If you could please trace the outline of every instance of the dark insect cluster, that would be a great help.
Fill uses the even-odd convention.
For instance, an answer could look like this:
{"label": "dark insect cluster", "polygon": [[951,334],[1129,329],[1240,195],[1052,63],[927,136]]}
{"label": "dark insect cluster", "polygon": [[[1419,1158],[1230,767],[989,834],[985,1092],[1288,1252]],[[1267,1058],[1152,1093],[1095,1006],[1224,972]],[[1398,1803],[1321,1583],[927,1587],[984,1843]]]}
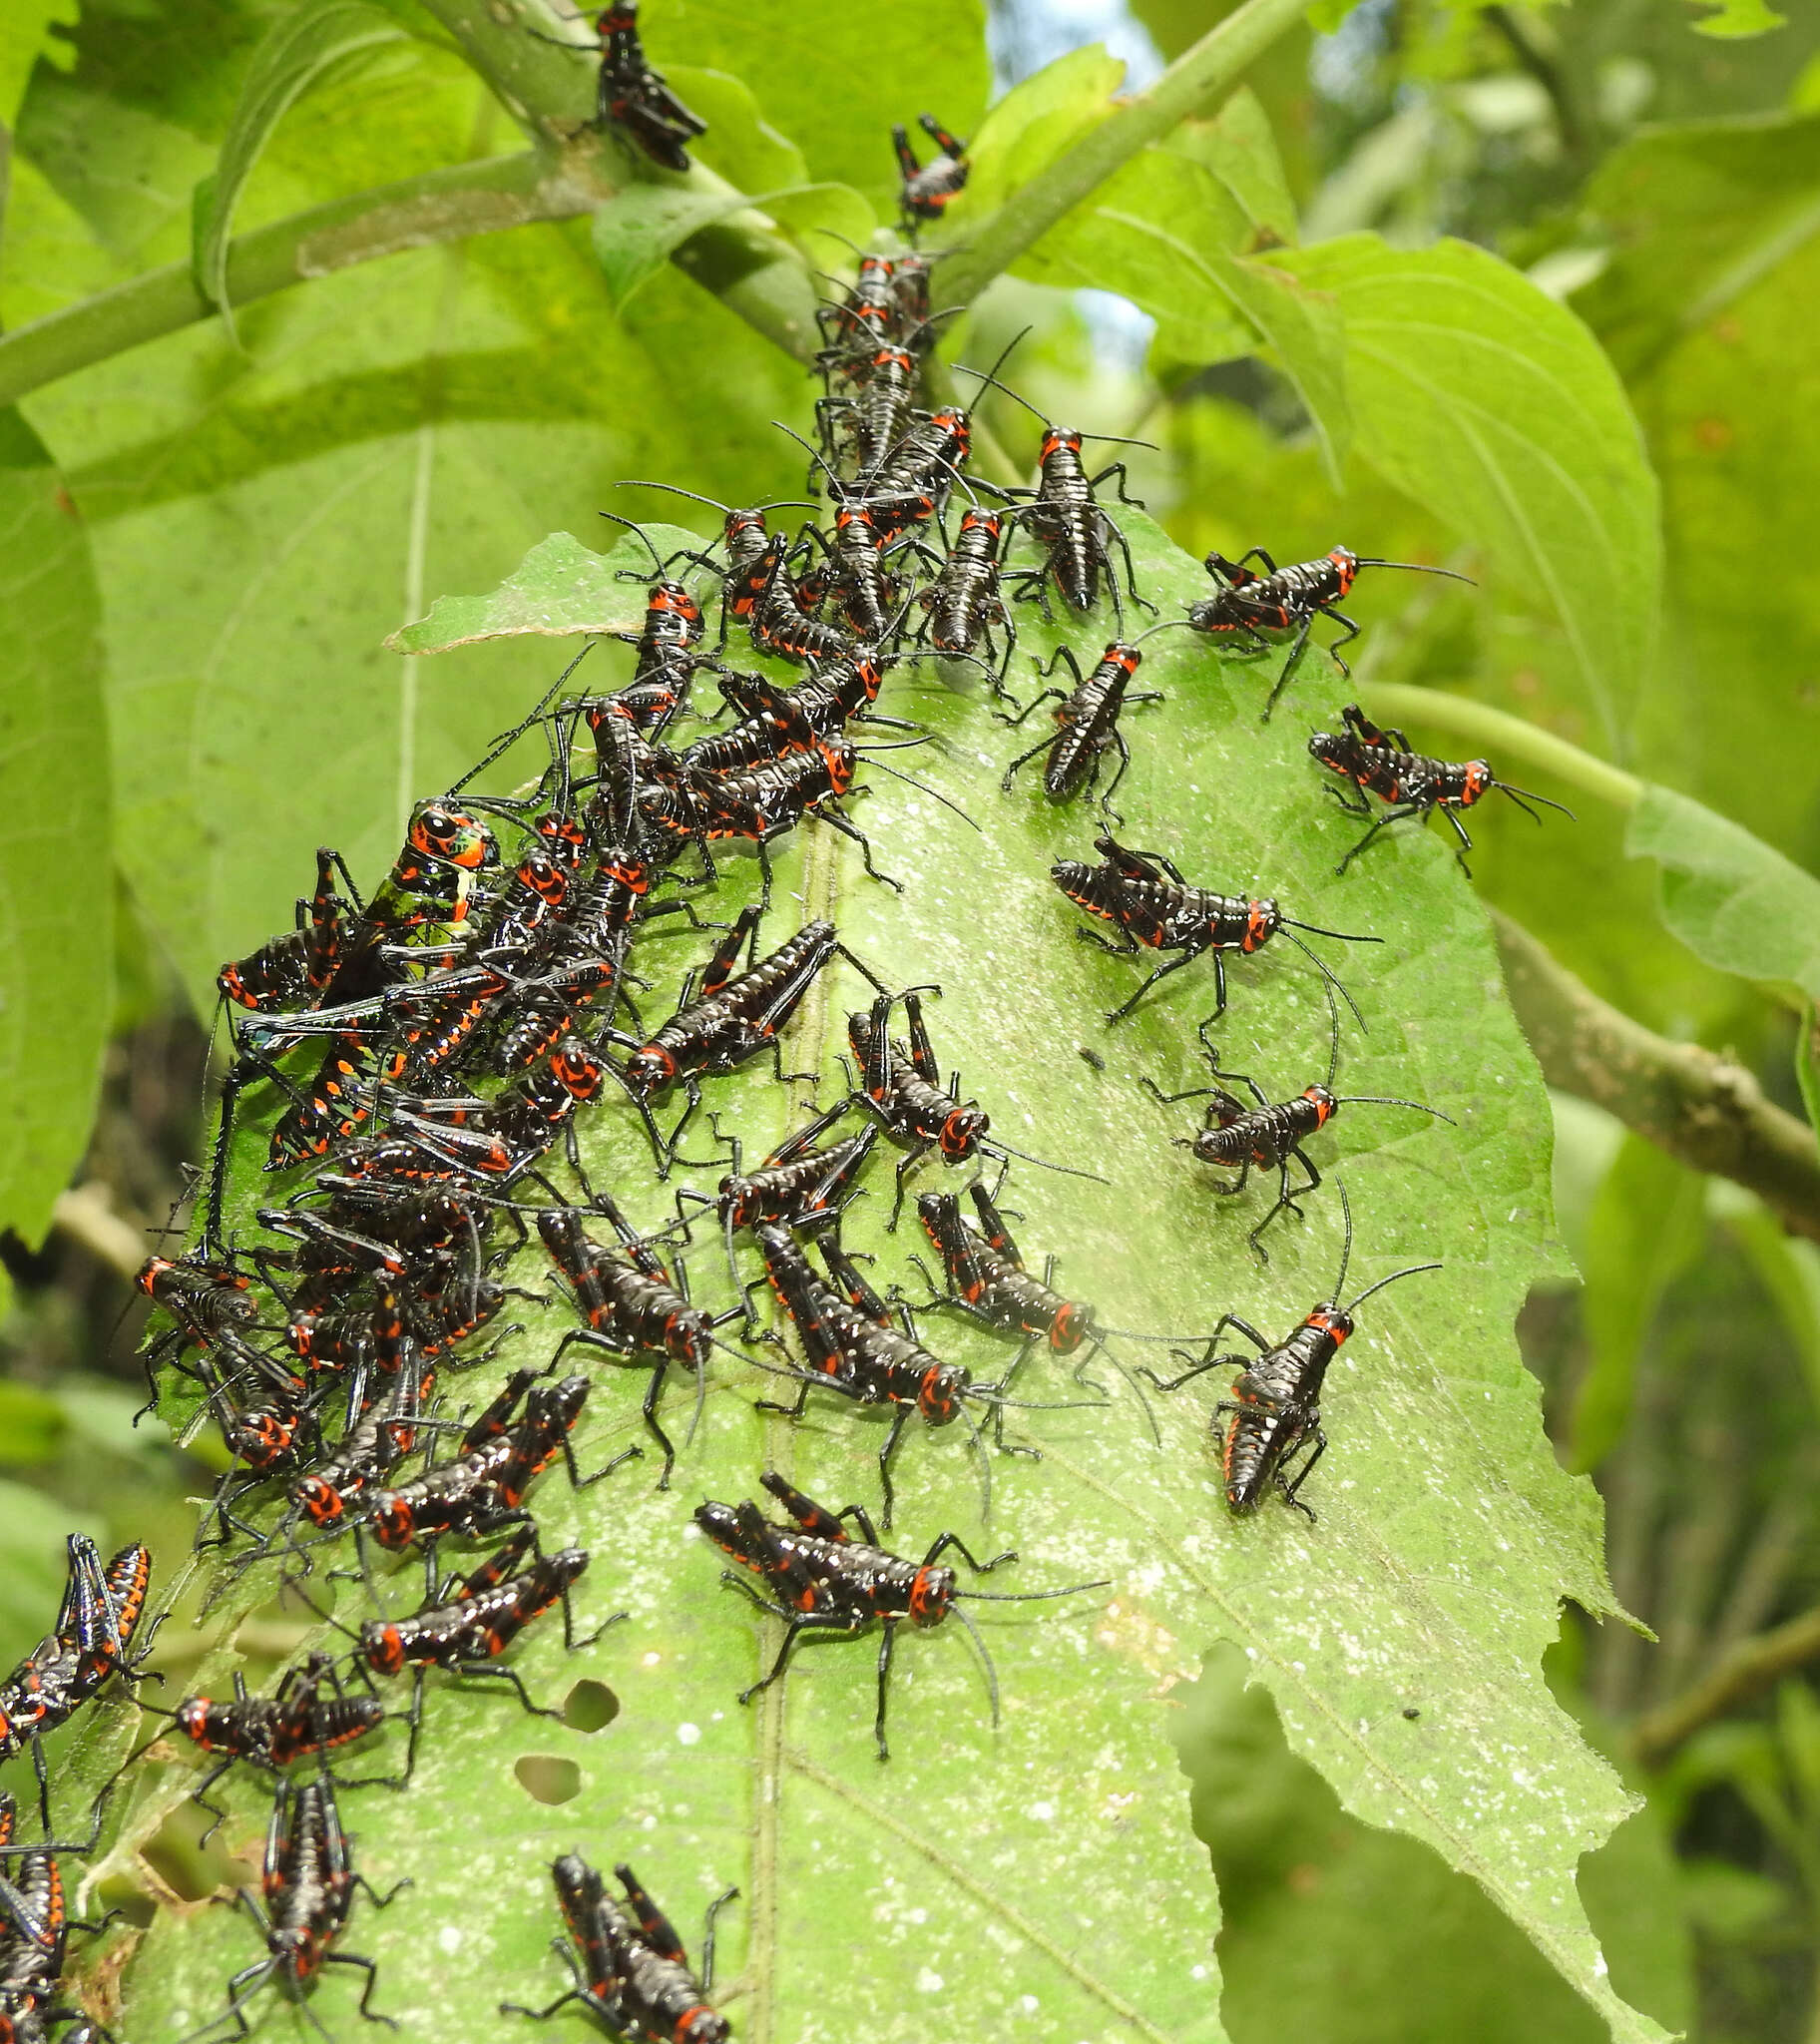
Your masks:
{"label": "dark insect cluster", "polygon": [[[897,1635],[957,1619],[981,1651],[995,1726],[999,1683],[968,1603],[1084,1598],[1105,1582],[988,1593],[971,1581],[1011,1563],[943,1530],[916,1557],[891,1550],[894,1460],[914,1419],[977,1463],[985,1521],[995,1454],[1042,1455],[1005,1435],[1007,1411],[1086,1407],[1155,1428],[1138,1374],[1163,1391],[1236,1365],[1213,1419],[1225,1497],[1235,1513],[1300,1496],[1323,1451],[1322,1379],[1372,1286],[1342,1305],[1353,1216],[1333,1294],[1278,1344],[1227,1312],[1172,1379],[1129,1367],[1120,1344],[1188,1338],[1119,1329],[1012,1239],[1005,1180],[1020,1165],[1093,1180],[1097,1160],[1014,1148],[994,1074],[944,1066],[926,1008],[940,987],[893,985],[831,917],[775,906],[771,850],[811,817],[854,842],[872,879],[898,890],[853,813],[873,774],[913,778],[883,757],[929,735],[878,706],[896,671],[927,661],[1006,700],[1019,603],[1113,617],[1104,654],[1005,714],[1021,725],[1049,700],[1057,731],[1004,767],[1004,783],[1041,753],[1048,799],[1111,798],[1132,758],[1121,717],[1149,701],[1124,602],[1145,606],[1128,542],[1098,494],[1124,465],[1091,472],[1081,431],[1046,420],[1035,483],[1001,488],[973,474],[970,412],[926,397],[939,257],[871,252],[822,312],[809,521],[791,531],[781,503],[716,509],[720,534],[667,557],[644,527],[646,606],[623,684],[567,694],[575,663],[457,783],[410,810],[393,861],[369,891],[323,846],[289,928],[221,968],[229,1053],[191,1246],[149,1258],[138,1281],[158,1311],[143,1357],[153,1398],[194,1436],[214,1428],[228,1464],[197,1539],[216,1561],[212,1597],[282,1598],[321,1622],[266,1694],[191,1695],[149,1709],[156,1735],[119,1773],[197,1758],[193,1795],[219,1826],[222,1782],[256,1781],[270,1805],[259,1888],[239,1897],[260,1940],[198,2037],[248,2029],[247,2004],[268,1985],[305,2007],[332,1968],[363,1972],[358,2014],[389,2022],[373,1961],[341,1945],[358,1897],[386,1906],[359,1869],[341,1797],[409,1791],[445,1686],[501,1690],[533,1717],[561,1718],[523,1674],[518,1642],[531,1628],[609,1673],[644,1623],[614,1605],[613,1562],[559,1533],[573,1495],[597,1483],[672,1485],[717,1384],[774,1413],[880,1417],[878,1504],[824,1508],[771,1468],[756,1479],[786,1515],[706,1500],[679,1524],[678,1579],[701,1572],[700,1533],[781,1639],[742,1704],[782,1679],[802,1638],[879,1633],[874,1731],[880,1761]],[[1109,1021],[1127,1016],[1155,982],[1206,956],[1223,1013],[1227,967],[1281,938],[1313,965],[1333,1026],[1326,1080],[1279,1102],[1200,1037],[1213,1083],[1155,1097],[1207,1102],[1193,1157],[1278,1189],[1251,1241],[1323,1183],[1306,1146],[1350,1103],[1447,1116],[1418,1102],[1334,1092],[1345,987],[1305,939],[1379,941],[1294,917],[1279,900],[1190,883],[1169,857],[1098,835],[1095,861],[1058,859],[1051,876],[1105,950],[1158,961]],[[68,1587],[50,1632],[0,1686],[0,1757],[32,1753],[43,1842],[15,1843],[12,1803],[1,1808],[0,2036],[38,2040],[83,2019],[60,1985],[67,1928],[51,1797],[42,1740],[100,1693],[143,1681],[151,1555],[70,1538]],[[712,2044],[733,2031],[712,1997],[713,1907],[697,1974],[672,1924],[623,1862],[617,1895],[579,1852],[553,1863],[572,1986],[534,2018],[579,2005],[615,2038]],[[1293,644],[1272,694],[1365,564],[1341,549],[1323,563],[1262,574],[1210,556],[1220,592],[1171,625]],[[1386,815],[1456,814],[1499,782],[1486,765],[1428,761],[1354,709],[1310,750]],[[600,16],[599,116],[674,170],[701,125],[649,67],[630,3]],[[963,1195],[924,1189],[914,1203],[932,1263],[906,1253],[896,1278],[841,1242],[851,1203],[884,1187],[878,1152],[892,1153],[890,1237],[917,1174],[965,1171]],[[825,1010],[848,972],[870,990],[846,1016],[846,1092],[803,1109],[791,1025]],[[965,146],[924,115],[938,157],[919,168],[898,129],[906,219],[933,223],[966,181]],[[489,1380],[521,1299],[567,1322],[548,1350]],[[1007,1347],[990,1381],[942,1353],[937,1330],[959,1318]],[[637,1166],[597,1188],[577,1132],[618,1122]],[[756,1072],[782,1112],[765,1126],[731,1126],[726,1079]],[[508,794],[474,791],[515,746],[535,752],[542,770]],[[1015,1398],[1026,1364],[1046,1356],[1069,1363],[1061,1400]],[[230,1167],[261,1144],[272,1204],[246,1199]],[[732,1287],[700,1298],[701,1230]],[[751,862],[759,897],[733,906],[725,868]],[[678,949],[693,960],[667,1004],[651,992]],[[1072,1083],[1112,1082],[1105,1057],[1083,1044]],[[766,667],[734,666],[741,634]]]}

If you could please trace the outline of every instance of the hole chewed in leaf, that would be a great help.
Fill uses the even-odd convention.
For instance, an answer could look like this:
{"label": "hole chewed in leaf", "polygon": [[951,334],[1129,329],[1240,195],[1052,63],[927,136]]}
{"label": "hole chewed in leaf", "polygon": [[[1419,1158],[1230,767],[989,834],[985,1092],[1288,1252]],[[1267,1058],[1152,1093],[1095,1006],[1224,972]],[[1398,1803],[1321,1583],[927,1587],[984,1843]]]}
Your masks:
{"label": "hole chewed in leaf", "polygon": [[521,1757],[514,1765],[513,1773],[521,1786],[535,1800],[556,1806],[572,1800],[579,1794],[582,1785],[581,1773],[575,1762],[545,1754]]}
{"label": "hole chewed in leaf", "polygon": [[582,1679],[570,1690],[563,1707],[563,1723],[570,1728],[589,1735],[603,1730],[619,1716],[621,1705],[618,1696],[604,1684],[592,1679]]}
{"label": "hole chewed in leaf", "polygon": [[230,1893],[247,1874],[247,1865],[225,1850],[221,1830],[206,1845],[200,1841],[211,1820],[209,1815],[188,1799],[176,1807],[141,1849],[140,1855],[153,1873],[184,1901],[196,1902],[223,1892]]}

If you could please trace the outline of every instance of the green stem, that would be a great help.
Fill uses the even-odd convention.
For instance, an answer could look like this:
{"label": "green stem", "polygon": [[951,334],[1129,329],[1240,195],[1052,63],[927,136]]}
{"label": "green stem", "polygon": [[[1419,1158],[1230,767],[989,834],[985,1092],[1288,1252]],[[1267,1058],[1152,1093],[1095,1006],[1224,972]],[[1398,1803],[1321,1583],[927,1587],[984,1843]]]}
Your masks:
{"label": "green stem", "polygon": [[[324,205],[233,240],[227,268],[230,301],[238,307],[304,280],[401,251],[588,213],[609,195],[571,167],[528,154],[454,166]],[[0,337],[0,405],[101,360],[215,315],[217,309],[197,290],[192,264],[186,260],[151,271]]]}
{"label": "green stem", "polygon": [[[463,56],[533,143],[559,147],[587,125],[596,112],[598,60],[576,35],[576,20],[559,18],[550,8],[517,0],[424,0],[425,9],[449,31]],[[570,42],[567,53],[545,37]]]}
{"label": "green stem", "polygon": [[1503,759],[1516,758],[1599,799],[1627,811],[1639,804],[1646,783],[1541,728],[1461,695],[1401,684],[1365,683],[1361,690],[1375,719],[1395,725],[1407,722],[1456,736]]}
{"label": "green stem", "polygon": [[1144,147],[1168,133],[1212,96],[1224,90],[1279,36],[1301,19],[1306,0],[1245,0],[1243,4],[1188,49],[1144,92],[1134,98],[1014,196],[943,262],[940,272],[944,303],[969,302],[1062,218]]}

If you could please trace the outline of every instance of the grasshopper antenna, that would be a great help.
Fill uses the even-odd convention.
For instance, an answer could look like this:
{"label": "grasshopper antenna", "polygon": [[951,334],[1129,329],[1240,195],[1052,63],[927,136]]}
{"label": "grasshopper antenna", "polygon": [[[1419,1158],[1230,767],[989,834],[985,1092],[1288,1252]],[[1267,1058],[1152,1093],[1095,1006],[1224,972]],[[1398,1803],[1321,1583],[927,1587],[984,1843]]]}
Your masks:
{"label": "grasshopper antenna", "polygon": [[1362,1013],[1344,985],[1318,955],[1300,939],[1288,933],[1291,928],[1304,929],[1340,940],[1382,942],[1381,937],[1350,935],[1283,918],[1279,926],[1297,948],[1303,951],[1328,983],[1345,1001],[1363,1033],[1369,1033]]}
{"label": "grasshopper antenna", "polygon": [[[651,480],[634,478],[621,480],[616,486],[648,488],[679,495],[730,515],[730,508],[716,500],[673,484]],[[819,509],[818,505],[809,500],[778,500],[746,508],[758,513],[764,513],[783,508],[798,508]]]}
{"label": "grasshopper antenna", "polygon": [[529,716],[495,741],[491,750],[479,763],[451,784],[446,793],[453,797],[501,757],[530,729],[544,718],[566,682],[600,640],[591,637],[546,692]]}
{"label": "grasshopper antenna", "polygon": [[[1343,1289],[1354,1239],[1353,1219],[1345,1184],[1340,1181],[1339,1188],[1345,1223],[1345,1231],[1341,1263],[1332,1297],[1337,1301]],[[1389,1284],[1409,1276],[1442,1269],[1441,1262],[1430,1262],[1403,1270],[1378,1280],[1359,1293],[1348,1305],[1336,1309],[1349,1316],[1364,1300]]]}
{"label": "grasshopper antenna", "polygon": [[951,810],[983,834],[982,826],[963,809],[931,787],[912,776],[875,760],[872,751],[862,755],[882,771],[914,787]]}
{"label": "grasshopper antenna", "polygon": [[[1002,353],[993,372],[982,372],[961,364],[954,365],[958,370],[980,379],[983,387],[989,385],[997,389],[1027,410],[1049,429],[1053,424],[1030,402],[997,379],[996,370],[1010,351],[1031,329],[1026,326]],[[1083,440],[1092,440],[1106,444],[1117,444],[1143,447],[1156,451],[1153,443],[1122,436],[1082,433],[1077,436]]]}
{"label": "grasshopper antenna", "polygon": [[1461,581],[1469,586],[1477,586],[1473,579],[1459,572],[1432,565],[1407,563],[1373,557],[1355,557],[1354,566],[1380,566],[1408,572],[1421,572]]}
{"label": "grasshopper antenna", "polygon": [[1569,816],[1571,820],[1578,820],[1576,813],[1566,805],[1530,790],[1522,789],[1494,777],[1491,784],[1505,792],[1540,825],[1542,819],[1526,806],[1530,800],[1539,802]]}
{"label": "grasshopper antenna", "polygon": [[1000,1726],[1000,1692],[995,1668],[980,1632],[962,1609],[954,1605],[954,1614],[966,1630],[979,1657],[987,1681],[991,1710],[991,1721],[995,1732]]}

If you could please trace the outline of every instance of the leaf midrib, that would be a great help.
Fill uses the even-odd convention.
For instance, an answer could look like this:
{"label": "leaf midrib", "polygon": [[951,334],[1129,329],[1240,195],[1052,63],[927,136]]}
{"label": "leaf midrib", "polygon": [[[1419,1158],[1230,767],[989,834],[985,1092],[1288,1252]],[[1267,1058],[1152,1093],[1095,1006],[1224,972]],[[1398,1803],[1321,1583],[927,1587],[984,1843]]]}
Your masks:
{"label": "leaf midrib", "polygon": [[[751,2044],[775,2044],[779,1897],[778,1867],[785,1759],[784,1733],[792,1673],[789,1669],[764,1693],[756,1732],[757,1754],[753,1841],[751,1929],[746,1970],[752,1993]],[[816,819],[805,822],[801,921],[834,920],[840,896],[841,867],[838,833]],[[825,1068],[834,1006],[831,990],[833,962],[817,975],[783,1036],[792,1068],[819,1073]],[[765,1426],[766,1466],[790,1479],[794,1476],[795,1425],[783,1413],[770,1413]],[[768,1666],[784,1640],[781,1622],[766,1615],[759,1625],[760,1668]],[[810,1090],[800,1081],[790,1087],[792,1109],[802,1106]]]}

